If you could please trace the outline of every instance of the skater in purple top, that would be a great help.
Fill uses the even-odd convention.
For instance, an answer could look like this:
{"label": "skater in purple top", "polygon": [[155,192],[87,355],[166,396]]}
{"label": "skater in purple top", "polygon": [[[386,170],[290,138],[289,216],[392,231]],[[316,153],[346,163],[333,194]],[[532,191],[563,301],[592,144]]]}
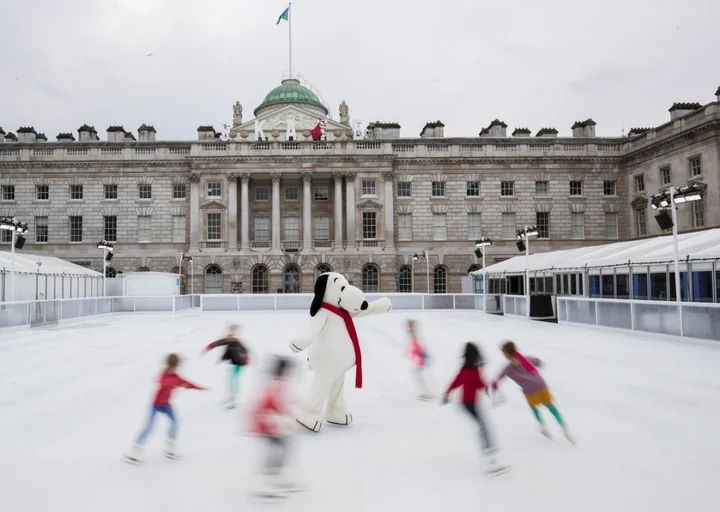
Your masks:
{"label": "skater in purple top", "polygon": [[498,388],[498,384],[504,377],[508,377],[520,386],[535,417],[540,424],[542,434],[549,438],[551,436],[544,423],[539,409],[541,405],[546,407],[555,418],[563,430],[566,438],[570,441],[574,442],[565,423],[543,378],[535,367],[541,367],[543,363],[540,359],[530,356],[523,356],[512,341],[507,341],[502,345],[501,349],[509,363],[493,382],[490,387],[495,392]]}

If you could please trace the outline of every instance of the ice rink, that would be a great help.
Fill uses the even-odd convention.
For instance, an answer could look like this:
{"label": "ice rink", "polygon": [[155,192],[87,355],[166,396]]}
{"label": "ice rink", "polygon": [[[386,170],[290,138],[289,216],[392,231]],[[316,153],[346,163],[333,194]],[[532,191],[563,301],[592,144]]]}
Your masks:
{"label": "ice rink", "polygon": [[[355,391],[348,376],[347,400],[356,421],[349,427],[326,428],[320,435],[297,431],[293,463],[307,490],[271,506],[248,498],[249,479],[259,462],[258,439],[245,435],[242,417],[271,353],[289,354],[286,343],[310,319],[306,312],[118,314],[65,322],[53,328],[0,331],[0,510],[11,512],[241,511],[266,509],[322,512],[359,511],[678,512],[718,511],[717,488],[720,478],[720,352],[719,348],[635,335],[490,316],[477,312],[397,312],[356,321],[363,350],[365,388]],[[488,374],[495,375],[504,363],[497,346],[504,338],[515,340],[521,351],[545,360],[544,374],[579,444],[569,445],[545,411],[555,441],[542,437],[519,389],[510,381],[502,386],[508,402],[496,408],[485,405],[502,451],[502,460],[515,465],[512,472],[493,478],[484,477],[476,428],[455,404],[417,401],[406,350],[404,319],[417,318],[432,358],[432,388],[439,395],[458,370],[461,344],[472,339],[480,343],[489,361]],[[120,459],[145,421],[163,356],[172,350],[186,357],[180,373],[187,379],[212,388],[210,392],[177,390],[175,397],[182,461],[168,461],[160,453],[167,423],[161,417],[148,444],[146,465],[130,466]],[[241,377],[241,405],[232,412],[220,407],[227,389],[227,367],[217,364],[221,351],[201,355],[204,345],[221,336],[228,321],[240,323],[254,362]],[[310,375],[300,353],[296,375],[300,397]]]}

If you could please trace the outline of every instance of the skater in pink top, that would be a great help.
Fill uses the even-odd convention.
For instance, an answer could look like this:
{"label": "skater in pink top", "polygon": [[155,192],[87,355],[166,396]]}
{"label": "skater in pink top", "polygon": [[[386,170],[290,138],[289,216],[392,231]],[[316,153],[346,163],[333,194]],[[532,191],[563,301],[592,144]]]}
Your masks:
{"label": "skater in pink top", "polygon": [[417,325],[415,320],[409,319],[407,322],[407,330],[409,338],[409,345],[408,354],[410,358],[413,371],[419,390],[419,398],[422,400],[428,400],[432,398],[426,383],[426,372],[428,356],[418,336],[417,329]]}

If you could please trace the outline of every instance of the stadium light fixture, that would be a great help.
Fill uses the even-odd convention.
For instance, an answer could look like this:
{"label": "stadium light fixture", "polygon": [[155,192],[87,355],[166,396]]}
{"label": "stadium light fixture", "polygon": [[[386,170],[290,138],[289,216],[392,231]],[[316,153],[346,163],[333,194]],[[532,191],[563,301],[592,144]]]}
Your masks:
{"label": "stadium light fixture", "polygon": [[21,222],[14,217],[4,217],[0,219],[0,229],[11,231],[11,266],[10,270],[11,274],[10,291],[10,302],[14,301],[15,296],[14,279],[14,267],[15,253],[16,245],[19,250],[24,246],[25,238],[22,236],[28,232],[28,227],[27,223]]}

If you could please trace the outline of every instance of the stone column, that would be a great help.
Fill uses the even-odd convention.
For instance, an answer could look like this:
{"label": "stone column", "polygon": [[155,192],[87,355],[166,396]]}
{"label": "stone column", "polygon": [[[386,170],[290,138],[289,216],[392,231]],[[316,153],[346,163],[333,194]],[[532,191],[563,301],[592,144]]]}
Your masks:
{"label": "stone column", "polygon": [[311,174],[307,173],[302,175],[303,183],[303,249],[312,249],[312,227],[311,204],[312,206],[311,185],[312,179]]}
{"label": "stone column", "polygon": [[228,248],[235,251],[238,247],[237,240],[237,215],[238,211],[237,204],[237,187],[238,175],[234,173],[228,174]]}
{"label": "stone column", "polygon": [[338,249],[342,246],[343,241],[342,218],[343,218],[342,211],[342,182],[343,178],[342,174],[337,173],[333,175],[335,189],[334,194],[335,194],[334,217],[334,230],[335,248]]}
{"label": "stone column", "polygon": [[249,194],[249,174],[245,173],[241,177],[241,248],[247,250],[249,249]]}
{"label": "stone column", "polygon": [[356,239],[357,235],[356,231],[355,212],[356,207],[355,196],[355,173],[348,173],[346,176],[346,214],[347,226],[346,230],[347,236],[346,235],[348,247],[354,247],[356,243]]}
{"label": "stone column", "polygon": [[191,174],[189,178],[190,186],[190,251],[196,251],[199,249],[200,235],[200,224],[201,226],[200,217],[201,214],[199,206],[199,186],[200,176],[197,174]]}
{"label": "stone column", "polygon": [[385,185],[384,194],[384,235],[386,247],[394,247],[394,205],[393,174],[392,172],[384,174],[384,181]]}
{"label": "stone column", "polygon": [[280,249],[280,232],[281,228],[280,215],[280,174],[276,173],[271,174],[272,184],[272,249]]}

